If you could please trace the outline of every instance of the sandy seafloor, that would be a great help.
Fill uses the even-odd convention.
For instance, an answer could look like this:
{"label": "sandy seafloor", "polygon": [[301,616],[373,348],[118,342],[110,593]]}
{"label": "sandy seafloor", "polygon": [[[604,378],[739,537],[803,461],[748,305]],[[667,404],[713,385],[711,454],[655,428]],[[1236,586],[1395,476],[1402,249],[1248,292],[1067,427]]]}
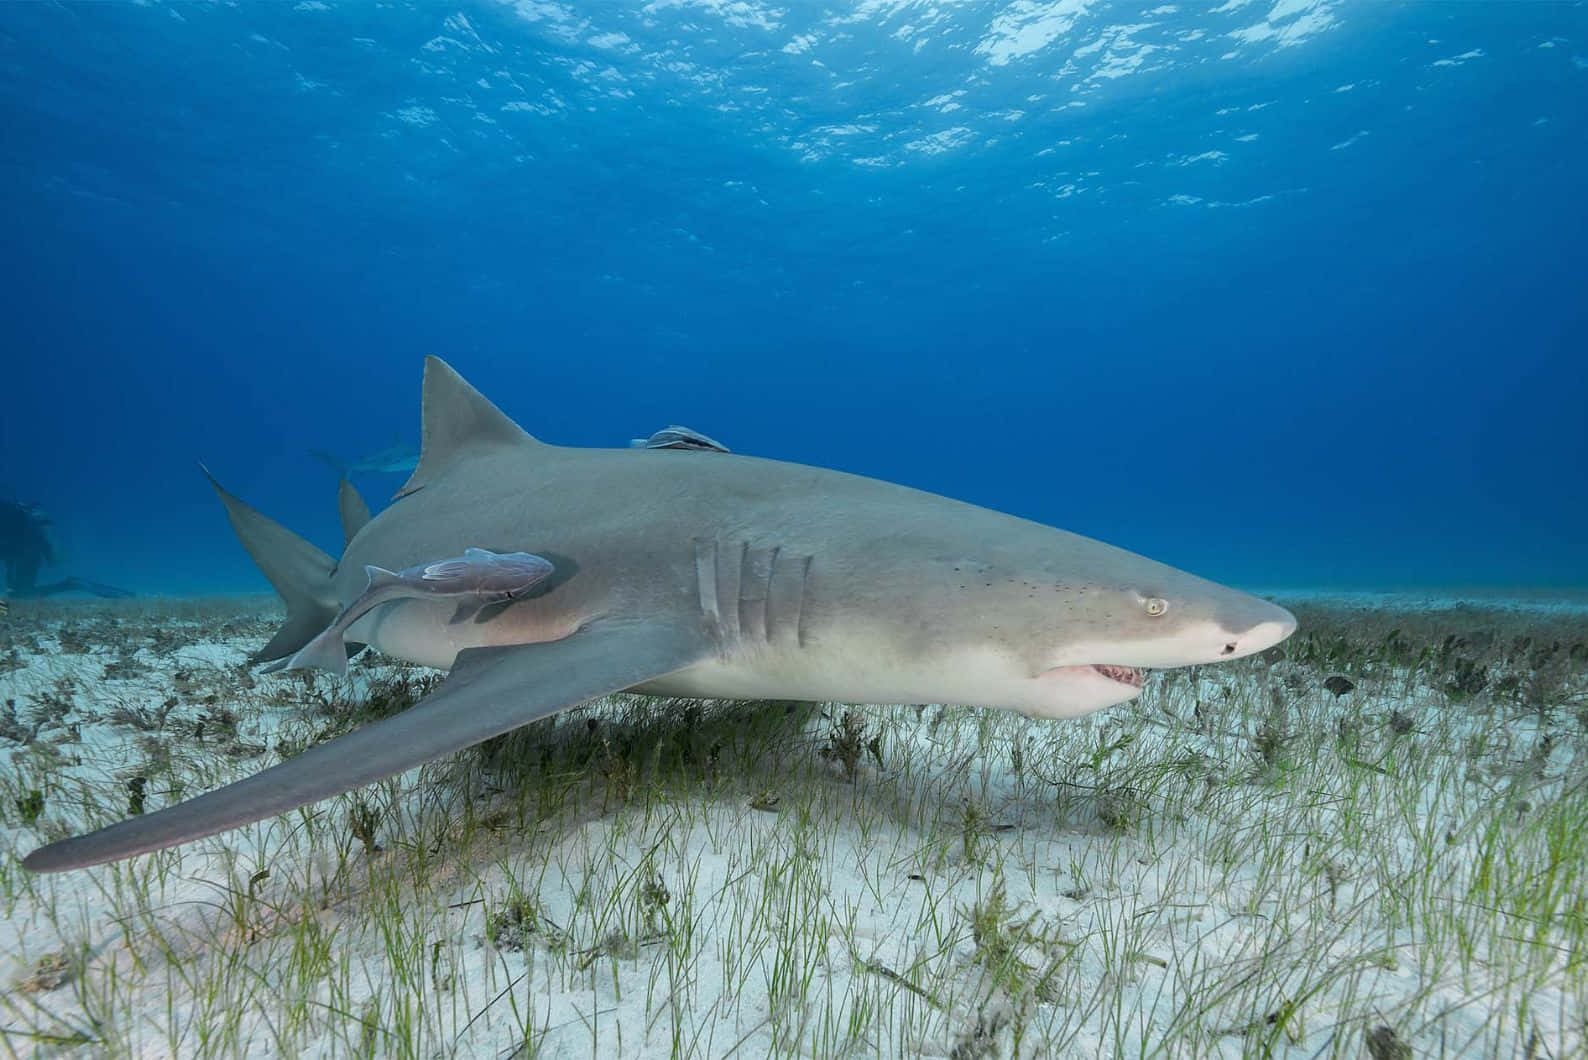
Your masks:
{"label": "sandy seafloor", "polygon": [[1073,722],[959,708],[684,702],[618,696],[366,790],[231,833],[113,866],[38,878],[18,860],[39,843],[212,788],[411,700],[434,674],[365,653],[348,678],[253,675],[243,664],[279,616],[262,598],[13,604],[0,629],[0,1053],[24,1056],[1138,1056],[1561,1057],[1588,1056],[1588,595],[1273,592],[1300,615],[1304,631],[1261,658],[1153,676],[1140,700]]}

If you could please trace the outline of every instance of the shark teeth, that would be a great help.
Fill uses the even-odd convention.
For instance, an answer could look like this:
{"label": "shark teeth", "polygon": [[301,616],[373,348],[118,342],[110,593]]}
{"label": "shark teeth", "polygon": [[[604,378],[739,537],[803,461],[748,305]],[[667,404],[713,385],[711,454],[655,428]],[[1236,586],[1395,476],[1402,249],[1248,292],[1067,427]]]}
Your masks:
{"label": "shark teeth", "polygon": [[1103,664],[1094,664],[1092,668],[1102,675],[1113,680],[1139,689],[1144,683],[1144,673],[1139,669],[1131,667]]}

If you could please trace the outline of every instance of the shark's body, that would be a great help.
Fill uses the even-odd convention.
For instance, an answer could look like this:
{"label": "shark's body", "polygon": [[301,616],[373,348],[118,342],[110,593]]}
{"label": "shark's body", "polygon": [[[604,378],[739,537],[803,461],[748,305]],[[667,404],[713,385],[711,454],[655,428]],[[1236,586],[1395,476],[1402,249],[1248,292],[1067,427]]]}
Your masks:
{"label": "shark's body", "polygon": [[367,590],[366,565],[401,570],[476,548],[545,556],[556,569],[534,593],[480,622],[454,622],[456,601],[405,597],[378,606],[352,624],[346,637],[402,659],[453,671],[437,690],[411,710],[315,748],[262,774],[177,806],[33,852],[23,864],[41,872],[94,864],[235,827],[375,780],[604,694],[625,689],[685,696],[959,704],[1012,709],[1043,717],[1075,716],[1139,695],[1141,667],[1177,666],[1235,658],[1272,646],[1294,630],[1294,619],[1279,607],[1094,540],[935,495],[846,473],[724,453],[698,457],[651,449],[597,450],[546,446],[527,435],[440,361],[431,358],[426,372],[423,458],[396,502],[371,520],[346,524],[351,538],[339,563],[222,491],[234,528],[288,603],[288,621],[257,658],[282,659],[304,646]]}

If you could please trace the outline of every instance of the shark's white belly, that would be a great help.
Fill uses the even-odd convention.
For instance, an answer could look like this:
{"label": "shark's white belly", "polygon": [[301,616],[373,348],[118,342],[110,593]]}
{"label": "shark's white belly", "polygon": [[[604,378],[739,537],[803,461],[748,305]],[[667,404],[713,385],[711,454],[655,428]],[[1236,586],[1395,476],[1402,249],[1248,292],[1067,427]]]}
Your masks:
{"label": "shark's white belly", "polygon": [[452,621],[457,611],[456,599],[403,599],[379,606],[352,624],[346,636],[347,641],[368,644],[384,654],[421,665],[450,670],[459,652],[469,648],[496,647],[554,641],[570,635],[580,626],[576,617],[550,616],[521,607],[510,608],[490,621]]}
{"label": "shark's white belly", "polygon": [[[901,659],[886,640],[851,632],[818,645],[742,646],[725,657],[714,657],[629,689],[640,693],[694,698],[799,700],[899,704],[947,703],[1010,710],[1041,717],[1074,717],[1133,697],[1138,692],[1086,671],[1033,676],[1014,661],[989,648],[971,647],[930,658]],[[453,621],[457,602],[443,599],[409,599],[383,605],[355,622],[346,639],[369,644],[383,653],[421,665],[450,670],[460,651],[470,648],[542,643],[572,635],[582,624],[578,618],[513,607],[488,622]]]}
{"label": "shark's white belly", "polygon": [[1007,659],[990,650],[967,650],[942,659],[906,664],[891,661],[885,651],[826,653],[802,649],[797,652],[754,652],[738,658],[709,660],[631,689],[641,693],[684,697],[894,704],[946,703],[1010,710],[1037,717],[1074,717],[1132,698],[1137,692],[1081,667],[1072,672],[1028,676]]}

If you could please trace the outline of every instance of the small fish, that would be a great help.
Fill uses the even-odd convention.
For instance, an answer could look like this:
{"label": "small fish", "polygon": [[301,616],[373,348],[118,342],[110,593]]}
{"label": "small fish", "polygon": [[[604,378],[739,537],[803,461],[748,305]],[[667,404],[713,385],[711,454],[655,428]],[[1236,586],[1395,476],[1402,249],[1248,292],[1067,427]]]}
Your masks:
{"label": "small fish", "polygon": [[5,599],[0,597],[0,618],[7,617],[9,610],[9,602]]}
{"label": "small fish", "polygon": [[1331,692],[1338,698],[1354,690],[1355,684],[1343,675],[1333,675],[1325,680],[1324,685],[1325,689]]}
{"label": "small fish", "polygon": [[545,580],[553,571],[553,563],[540,556],[524,552],[500,553],[468,547],[463,556],[416,565],[397,572],[373,565],[365,566],[368,582],[365,591],[343,609],[329,626],[283,664],[267,668],[265,672],[319,667],[344,676],[347,671],[346,632],[358,619],[380,605],[404,598],[462,598],[451,620],[454,624],[467,620],[485,606],[513,600]]}
{"label": "small fish", "polygon": [[680,425],[671,425],[651,435],[648,439],[631,439],[630,448],[671,449],[706,451],[731,452],[726,446],[701,433]]}

